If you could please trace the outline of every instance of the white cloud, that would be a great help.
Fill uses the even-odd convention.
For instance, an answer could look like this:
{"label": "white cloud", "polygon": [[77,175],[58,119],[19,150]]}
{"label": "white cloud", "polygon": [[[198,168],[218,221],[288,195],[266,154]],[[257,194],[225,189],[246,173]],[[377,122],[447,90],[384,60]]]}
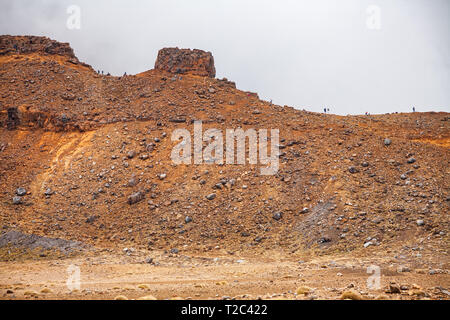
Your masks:
{"label": "white cloud", "polygon": [[[197,48],[213,52],[218,77],[225,77],[236,82],[239,88],[258,92],[261,98],[272,99],[274,103],[320,111],[326,106],[338,114],[378,113],[410,111],[413,105],[418,111],[437,110],[450,111],[450,80],[449,76],[450,38],[450,3],[446,0],[317,0],[313,1],[199,0],[111,1],[3,0],[0,5],[0,33],[45,35],[63,42],[70,42],[77,56],[97,69],[117,75],[138,73],[153,67],[158,49],[167,46]],[[82,30],[66,29],[67,7],[73,4],[81,7]],[[368,5],[375,5],[381,8],[381,30],[369,30],[366,25]]]}

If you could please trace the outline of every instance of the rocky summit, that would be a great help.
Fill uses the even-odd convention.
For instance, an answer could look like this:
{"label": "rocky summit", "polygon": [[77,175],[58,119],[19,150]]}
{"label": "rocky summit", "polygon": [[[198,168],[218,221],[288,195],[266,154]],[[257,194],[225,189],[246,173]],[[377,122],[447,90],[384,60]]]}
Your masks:
{"label": "rocky summit", "polygon": [[[450,113],[440,112],[342,116],[309,112],[300,107],[281,106],[259,99],[257,94],[237,89],[234,82],[216,78],[212,53],[194,49],[163,48],[159,51],[154,69],[134,75],[116,76],[102,74],[77,59],[69,45],[43,37],[27,36],[0,36],[0,222],[2,238],[0,252],[1,261],[23,261],[55,257],[70,259],[93,259],[101,264],[114,260],[129,263],[139,269],[140,263],[165,266],[173,279],[179,276],[170,267],[197,265],[199,279],[210,272],[226,279],[257,270],[261,276],[279,274],[272,291],[286,297],[341,297],[352,280],[354,287],[365,286],[367,266],[376,263],[392,277],[398,268],[425,276],[412,283],[395,293],[400,297],[449,297],[442,283],[449,284],[448,270],[450,183]],[[262,175],[259,164],[250,164],[247,154],[243,164],[214,163],[206,160],[201,163],[173,163],[170,153],[179,142],[172,137],[176,129],[194,130],[194,123],[200,119],[205,133],[208,129],[279,130],[279,168],[274,175]],[[214,297],[218,287],[229,287],[224,299],[251,291],[247,297],[275,298],[263,287],[240,287],[222,279],[215,284],[204,278],[205,284],[191,289],[165,287],[155,294],[161,299],[175,291],[186,298],[198,290],[198,297]],[[32,243],[41,237],[76,243],[73,250],[44,247],[39,250]],[[311,276],[306,282],[308,290],[294,296],[296,281],[288,286],[280,281],[301,273],[305,277],[309,269]],[[326,277],[348,280],[333,291],[327,291]],[[375,298],[375,294],[359,289],[364,298]],[[114,289],[96,288],[111,296],[115,294]],[[11,236],[28,241],[7,241]],[[4,266],[14,271],[18,264]],[[45,244],[60,243],[52,240],[45,240]],[[430,279],[431,269],[438,277]],[[203,150],[209,144],[203,140]]]}
{"label": "rocky summit", "polygon": [[164,48],[158,51],[157,59],[155,63],[155,69],[178,74],[188,74],[209,77],[214,78],[216,73],[212,53],[196,49],[192,50],[188,49],[170,48]]}

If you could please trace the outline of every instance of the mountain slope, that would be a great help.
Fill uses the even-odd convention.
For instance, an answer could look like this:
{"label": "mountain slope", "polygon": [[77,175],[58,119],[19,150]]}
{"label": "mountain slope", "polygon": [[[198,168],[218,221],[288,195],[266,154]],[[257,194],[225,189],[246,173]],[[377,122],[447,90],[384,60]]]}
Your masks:
{"label": "mountain slope", "polygon": [[[233,82],[190,74],[173,74],[158,69],[121,77],[101,75],[75,57],[71,49],[45,38],[2,36],[0,42],[0,222],[4,230],[18,229],[24,232],[79,241],[101,247],[121,248],[130,246],[145,249],[176,249],[181,252],[219,250],[257,253],[273,250],[296,255],[311,249],[318,253],[357,251],[382,251],[408,244],[427,247],[432,251],[448,255],[450,130],[448,113],[426,113],[349,116],[324,115],[275,105],[258,99],[256,94],[238,90]],[[280,170],[273,176],[260,175],[260,165],[174,164],[169,156],[176,143],[170,139],[175,128],[184,128],[193,133],[193,120],[202,120],[204,129],[280,129]],[[129,196],[139,192],[143,200],[129,205]],[[14,203],[18,188],[25,188],[26,194]],[[215,199],[207,199],[214,192]]]}

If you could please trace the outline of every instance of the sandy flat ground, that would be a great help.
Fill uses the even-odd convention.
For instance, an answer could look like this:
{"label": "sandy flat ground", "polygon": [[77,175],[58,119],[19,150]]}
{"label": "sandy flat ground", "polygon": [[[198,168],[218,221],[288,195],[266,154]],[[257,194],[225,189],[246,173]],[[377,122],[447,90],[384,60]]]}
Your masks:
{"label": "sandy flat ground", "polygon": [[[340,256],[309,259],[305,261],[281,258],[271,259],[260,257],[241,258],[233,256],[198,256],[161,254],[151,263],[145,262],[145,257],[138,255],[104,254],[85,254],[70,259],[12,262],[0,262],[0,299],[114,299],[119,296],[134,299],[150,295],[160,299],[340,299],[343,292],[350,290],[356,291],[364,299],[449,299],[450,277],[446,271],[439,270],[435,273],[425,269],[413,269],[398,273],[398,266],[381,257],[365,258]],[[367,272],[367,267],[373,265],[380,266],[380,289],[369,288],[367,280],[372,275]],[[80,290],[68,290],[67,281],[72,274],[70,266],[78,266],[80,271]],[[402,287],[401,293],[394,294],[384,292],[391,281]],[[305,287],[307,293],[296,294],[298,287]]]}

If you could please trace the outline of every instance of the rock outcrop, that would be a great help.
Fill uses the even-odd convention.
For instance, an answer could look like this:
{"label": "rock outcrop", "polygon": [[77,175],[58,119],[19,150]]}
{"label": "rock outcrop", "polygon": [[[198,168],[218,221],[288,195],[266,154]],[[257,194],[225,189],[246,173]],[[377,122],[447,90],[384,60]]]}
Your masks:
{"label": "rock outcrop", "polygon": [[78,60],[75,55],[72,48],[70,47],[69,43],[63,43],[50,39],[46,37],[36,36],[18,36],[2,35],[0,38],[0,55],[13,54],[15,53],[20,54],[27,54],[36,52],[53,55],[59,55],[66,56],[78,62]]}
{"label": "rock outcrop", "polygon": [[177,48],[164,48],[159,50],[157,59],[155,63],[155,69],[162,70],[177,74],[189,74],[214,78],[216,73],[214,63],[214,59],[211,53],[196,49],[181,49]]}

